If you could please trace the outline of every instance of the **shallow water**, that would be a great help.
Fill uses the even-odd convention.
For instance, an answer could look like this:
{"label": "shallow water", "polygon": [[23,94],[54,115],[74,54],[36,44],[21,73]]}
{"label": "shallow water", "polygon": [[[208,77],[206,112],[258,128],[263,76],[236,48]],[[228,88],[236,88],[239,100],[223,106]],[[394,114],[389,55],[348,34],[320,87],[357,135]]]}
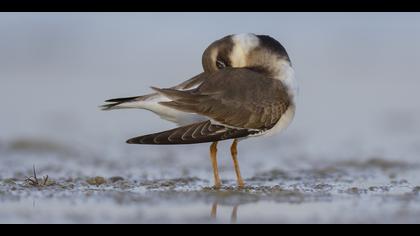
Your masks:
{"label": "shallow water", "polygon": [[[255,173],[246,179],[247,186],[242,189],[236,188],[234,179],[223,178],[224,184],[220,191],[211,187],[211,173],[204,163],[200,166],[184,163],[184,168],[190,169],[189,173],[163,173],[160,160],[145,163],[139,159],[132,159],[131,163],[122,164],[110,159],[104,162],[102,157],[90,157],[92,164],[96,163],[95,173],[120,173],[119,177],[108,175],[99,177],[84,174],[83,162],[77,163],[78,156],[66,149],[61,149],[51,144],[32,143],[31,145],[20,145],[13,144],[2,150],[2,164],[11,167],[1,174],[0,183],[0,222],[5,223],[23,222],[28,223],[404,223],[420,223],[420,166],[416,163],[389,161],[377,158],[364,161],[344,161],[314,165],[310,168],[275,168]],[[26,179],[33,176],[31,159],[33,155],[46,159],[37,162],[38,167],[37,174],[39,186],[35,186]],[[143,177],[130,172],[129,164],[138,166],[137,170],[144,170]],[[223,176],[232,176],[232,170],[224,167],[221,172]],[[146,175],[153,172],[160,173],[158,178],[154,174]],[[44,184],[45,175],[49,180]],[[202,174],[207,178],[198,177]]]}

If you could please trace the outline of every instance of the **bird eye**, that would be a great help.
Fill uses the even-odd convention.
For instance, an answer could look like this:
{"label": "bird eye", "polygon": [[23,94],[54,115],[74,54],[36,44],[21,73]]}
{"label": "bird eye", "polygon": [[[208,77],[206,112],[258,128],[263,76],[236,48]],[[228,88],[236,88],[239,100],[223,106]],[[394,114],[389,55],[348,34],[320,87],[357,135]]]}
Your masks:
{"label": "bird eye", "polygon": [[226,64],[222,61],[221,60],[217,60],[216,63],[216,65],[218,69],[222,69],[226,67]]}

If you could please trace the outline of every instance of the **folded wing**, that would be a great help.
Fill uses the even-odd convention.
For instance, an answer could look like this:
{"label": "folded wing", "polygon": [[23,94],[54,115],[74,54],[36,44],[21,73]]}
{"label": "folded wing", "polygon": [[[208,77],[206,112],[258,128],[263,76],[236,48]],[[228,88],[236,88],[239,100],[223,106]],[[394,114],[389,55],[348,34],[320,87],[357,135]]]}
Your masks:
{"label": "folded wing", "polygon": [[163,145],[180,144],[192,144],[199,143],[212,142],[229,139],[236,138],[245,137],[256,132],[244,129],[233,129],[229,128],[219,125],[215,125],[210,122],[212,121],[206,121],[182,127],[158,133],[133,138],[127,141],[127,143],[132,144],[159,144]]}
{"label": "folded wing", "polygon": [[261,74],[245,68],[226,68],[211,75],[198,87],[190,90],[164,89],[153,88],[159,93],[170,99],[170,101],[159,102],[164,106],[184,112],[194,113],[208,117],[208,121],[196,123],[171,130],[163,132],[139,137],[128,140],[127,143],[144,144],[185,144],[211,142],[228,139],[244,137],[271,129],[279,120],[291,104],[291,100],[288,95],[286,88],[280,81],[265,77]]}
{"label": "folded wing", "polygon": [[195,113],[206,116],[222,125],[243,129],[266,130],[272,128],[286,111],[292,102],[287,92],[286,88],[279,80],[268,78],[261,74],[245,68],[227,68],[212,75],[196,89],[183,91],[174,89],[154,89],[172,100],[172,101],[161,102],[161,104],[181,111]]}

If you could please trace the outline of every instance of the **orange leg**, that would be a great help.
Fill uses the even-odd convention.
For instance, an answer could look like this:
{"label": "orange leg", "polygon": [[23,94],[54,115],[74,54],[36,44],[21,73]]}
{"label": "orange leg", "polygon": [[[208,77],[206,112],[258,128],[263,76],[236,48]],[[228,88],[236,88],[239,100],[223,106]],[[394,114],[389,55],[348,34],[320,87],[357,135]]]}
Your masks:
{"label": "orange leg", "polygon": [[217,157],[217,146],[218,142],[213,142],[210,148],[211,159],[214,173],[214,180],[215,184],[214,187],[216,188],[220,188],[222,184],[219,174],[218,168]]}
{"label": "orange leg", "polygon": [[237,147],[238,142],[237,139],[234,139],[234,141],[232,144],[231,149],[231,153],[234,164],[234,166],[237,178],[237,183],[239,188],[243,188],[245,185],[244,181],[241,175],[239,164],[237,157],[238,154]]}

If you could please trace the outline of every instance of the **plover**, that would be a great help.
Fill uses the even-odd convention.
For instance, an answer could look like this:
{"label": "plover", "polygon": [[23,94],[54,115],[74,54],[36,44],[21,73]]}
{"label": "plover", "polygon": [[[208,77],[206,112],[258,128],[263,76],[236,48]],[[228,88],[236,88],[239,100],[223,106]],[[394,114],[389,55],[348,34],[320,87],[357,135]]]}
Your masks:
{"label": "plover", "polygon": [[161,88],[151,87],[155,91],[147,95],[107,100],[105,104],[100,107],[104,110],[135,108],[148,110],[155,113],[163,119],[176,123],[179,127],[166,131],[133,138],[128,140],[128,144],[156,144],[160,145],[183,144],[212,143],[210,147],[210,155],[214,173],[215,188],[220,188],[222,183],[219,176],[217,160],[217,145],[219,141],[232,139],[231,152],[237,179],[238,187],[244,187],[244,181],[241,175],[237,155],[237,146],[239,141],[247,138],[268,135],[284,130],[290,124],[294,117],[296,107],[294,99],[297,91],[293,68],[288,54],[283,46],[275,39],[267,35],[247,34],[229,35],[214,42],[207,47],[202,56],[202,64],[204,71],[196,76],[178,85],[168,88]]}

